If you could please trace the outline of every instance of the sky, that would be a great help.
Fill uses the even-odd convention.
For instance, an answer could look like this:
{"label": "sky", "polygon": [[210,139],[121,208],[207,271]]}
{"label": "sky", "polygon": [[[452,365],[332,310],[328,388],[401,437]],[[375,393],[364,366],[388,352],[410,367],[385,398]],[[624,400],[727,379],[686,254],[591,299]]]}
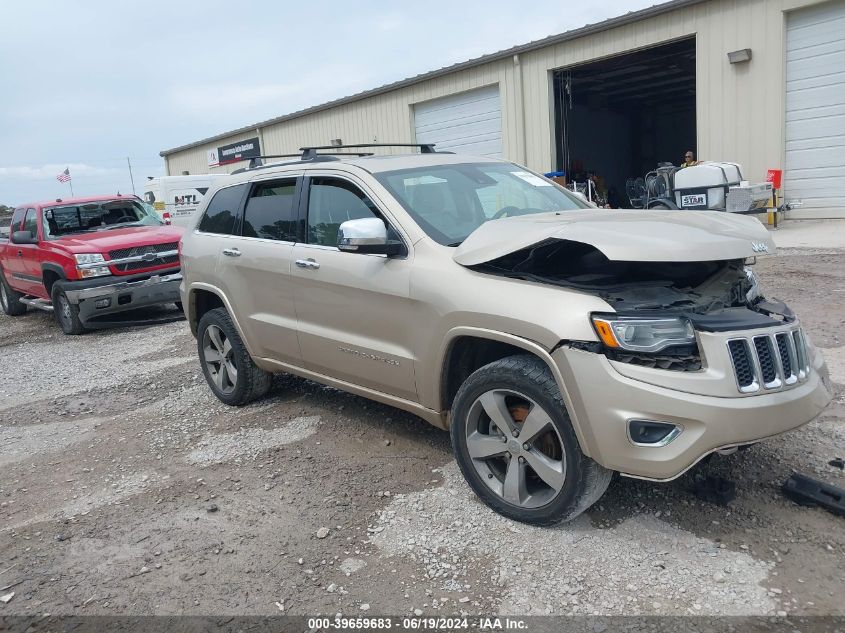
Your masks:
{"label": "sky", "polygon": [[8,0],[3,6],[3,33],[0,49],[0,203],[9,205],[70,195],[70,185],[57,182],[56,175],[69,167],[75,195],[132,193],[127,157],[131,162],[136,192],[146,177],[165,174],[160,151],[465,60],[660,3],[656,0],[594,0],[590,2],[537,1],[529,3],[495,0],[391,2],[383,0],[296,2],[146,0],[134,3],[97,0]]}

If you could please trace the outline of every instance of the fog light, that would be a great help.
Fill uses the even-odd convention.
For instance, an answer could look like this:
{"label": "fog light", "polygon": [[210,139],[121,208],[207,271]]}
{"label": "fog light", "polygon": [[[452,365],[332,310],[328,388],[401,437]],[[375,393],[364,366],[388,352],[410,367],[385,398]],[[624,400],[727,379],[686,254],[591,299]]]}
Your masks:
{"label": "fog light", "polygon": [[628,432],[630,441],[634,444],[640,446],[648,446],[659,447],[666,446],[681,434],[682,428],[671,423],[633,419],[628,421]]}
{"label": "fog light", "polygon": [[95,301],[95,308],[98,309],[108,308],[111,304],[111,298],[103,298]]}

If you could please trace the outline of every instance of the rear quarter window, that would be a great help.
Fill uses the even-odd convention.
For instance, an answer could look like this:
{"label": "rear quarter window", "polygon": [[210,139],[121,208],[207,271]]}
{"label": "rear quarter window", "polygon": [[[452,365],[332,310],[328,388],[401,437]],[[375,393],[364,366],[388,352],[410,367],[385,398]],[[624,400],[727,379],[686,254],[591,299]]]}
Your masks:
{"label": "rear quarter window", "polygon": [[219,234],[234,234],[236,223],[240,210],[241,203],[248,185],[245,183],[224,188],[215,193],[197,227],[198,231]]}

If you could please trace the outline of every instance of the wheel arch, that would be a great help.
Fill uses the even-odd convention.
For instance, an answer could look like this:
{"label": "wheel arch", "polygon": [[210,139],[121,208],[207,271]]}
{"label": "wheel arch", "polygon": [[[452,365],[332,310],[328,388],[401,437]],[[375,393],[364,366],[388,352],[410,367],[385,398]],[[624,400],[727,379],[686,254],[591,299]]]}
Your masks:
{"label": "wheel arch", "polygon": [[67,279],[63,269],[60,265],[53,263],[44,263],[41,268],[42,272],[42,282],[46,291],[48,296],[52,296],[52,288],[56,281]]}
{"label": "wheel arch", "polygon": [[191,286],[188,292],[187,304],[183,306],[192,334],[196,337],[198,324],[203,315],[210,310],[220,307],[225,308],[251,356],[254,356],[251,346],[225,293],[217,287],[210,284],[196,283]]}
{"label": "wheel arch", "polygon": [[455,395],[463,382],[472,372],[485,365],[505,357],[518,354],[530,354],[540,359],[550,371],[559,389],[566,406],[582,452],[588,454],[588,447],[575,412],[570,395],[559,368],[553,359],[550,352],[536,342],[511,334],[479,328],[460,327],[449,331],[439,354],[440,378],[435,402],[447,418],[451,421],[450,412]]}

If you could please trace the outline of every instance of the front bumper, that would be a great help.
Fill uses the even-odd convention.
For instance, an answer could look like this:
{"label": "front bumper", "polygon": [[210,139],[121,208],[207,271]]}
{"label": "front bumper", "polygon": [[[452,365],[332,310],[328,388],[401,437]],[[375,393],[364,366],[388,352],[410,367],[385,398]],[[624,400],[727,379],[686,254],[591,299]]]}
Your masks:
{"label": "front bumper", "polygon": [[[827,369],[820,353],[814,351],[811,369],[805,381],[790,389],[744,397],[732,386],[733,376],[721,376],[735,393],[731,396],[695,393],[675,387],[671,388],[622,374],[604,355],[563,346],[552,354],[562,376],[579,440],[585,452],[603,466],[630,476],[658,480],[670,480],[682,474],[704,457],[716,450],[755,442],[799,427],[815,419],[831,400]],[[628,434],[628,421],[634,419],[672,423],[681,428],[681,433],[666,446],[645,446],[634,444]],[[681,372],[650,370],[664,375],[668,383]],[[694,381],[696,375],[706,380],[706,372],[683,375],[685,381]]]}
{"label": "front bumper", "polygon": [[93,321],[112,314],[152,306],[180,302],[179,286],[182,280],[181,271],[177,270],[125,280],[116,281],[114,277],[108,277],[67,283],[65,293],[69,301],[79,306],[79,318],[83,323]]}

